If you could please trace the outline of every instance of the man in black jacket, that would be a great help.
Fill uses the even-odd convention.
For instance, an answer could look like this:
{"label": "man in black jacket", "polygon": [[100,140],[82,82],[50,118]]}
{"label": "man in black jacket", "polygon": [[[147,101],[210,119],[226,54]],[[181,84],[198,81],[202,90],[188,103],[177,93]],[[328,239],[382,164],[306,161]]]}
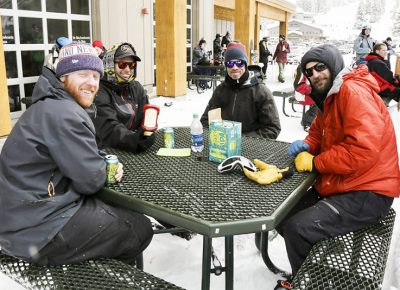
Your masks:
{"label": "man in black jacket", "polygon": [[276,139],[281,130],[278,112],[272,95],[269,89],[251,72],[247,69],[248,60],[245,48],[242,44],[233,42],[228,47],[225,53],[225,65],[227,69],[227,74],[224,81],[216,88],[202,116],[201,121],[204,126],[208,126],[208,111],[218,108],[221,108],[222,119],[240,122],[242,123],[242,133],[251,136],[255,136],[273,139]]}
{"label": "man in black jacket", "polygon": [[143,108],[149,101],[143,86],[135,80],[136,76],[137,62],[141,61],[132,45],[128,43],[115,44],[111,49],[107,51],[103,59],[105,74],[100,83],[100,88],[95,101],[97,112],[93,119],[96,130],[96,136],[100,148],[117,148],[136,153],[144,151],[154,143],[155,138],[154,134],[148,137],[144,135],[144,131],[141,126],[144,116]]}
{"label": "man in black jacket", "polygon": [[391,100],[396,100],[394,101],[399,102],[400,90],[399,86],[399,82],[393,75],[393,73],[387,65],[385,58],[387,54],[387,48],[386,44],[382,43],[376,43],[373,48],[373,52],[369,53],[365,58],[368,68],[370,72],[374,77],[377,81],[380,88],[379,94],[387,106],[388,106]]}
{"label": "man in black jacket", "polygon": [[266,74],[268,65],[268,60],[269,56],[273,56],[272,55],[269,50],[267,45],[268,39],[269,38],[265,37],[259,42],[259,62],[262,63],[263,63],[262,71],[264,75],[265,79],[267,76]]}
{"label": "man in black jacket", "polygon": [[[31,107],[21,116],[8,137],[1,152],[0,166],[0,244],[2,253],[28,261],[46,265],[57,265],[75,263],[96,258],[117,258],[131,264],[150,242],[153,234],[150,222],[144,215],[105,204],[93,195],[104,186],[106,179],[106,164],[96,145],[94,126],[86,110],[91,106],[99,86],[99,80],[103,72],[103,66],[94,48],[86,44],[76,43],[61,47],[56,73],[45,67],[34,88]],[[121,164],[115,177],[119,182],[123,174]]]}

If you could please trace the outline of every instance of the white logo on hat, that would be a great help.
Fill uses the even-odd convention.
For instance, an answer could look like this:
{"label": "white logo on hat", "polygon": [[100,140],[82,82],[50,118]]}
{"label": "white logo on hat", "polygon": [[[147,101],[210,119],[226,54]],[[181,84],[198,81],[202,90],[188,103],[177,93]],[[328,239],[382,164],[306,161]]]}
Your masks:
{"label": "white logo on hat", "polygon": [[79,62],[79,60],[78,59],[74,59],[73,58],[72,63],[74,63],[74,64]]}

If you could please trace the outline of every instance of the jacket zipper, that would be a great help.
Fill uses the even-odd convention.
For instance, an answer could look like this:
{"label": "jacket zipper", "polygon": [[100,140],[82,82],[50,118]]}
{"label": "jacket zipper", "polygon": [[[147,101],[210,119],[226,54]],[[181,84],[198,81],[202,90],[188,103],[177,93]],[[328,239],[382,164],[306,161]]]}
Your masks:
{"label": "jacket zipper", "polygon": [[234,115],[235,104],[236,104],[237,91],[235,91],[234,100],[232,110],[232,115]]}

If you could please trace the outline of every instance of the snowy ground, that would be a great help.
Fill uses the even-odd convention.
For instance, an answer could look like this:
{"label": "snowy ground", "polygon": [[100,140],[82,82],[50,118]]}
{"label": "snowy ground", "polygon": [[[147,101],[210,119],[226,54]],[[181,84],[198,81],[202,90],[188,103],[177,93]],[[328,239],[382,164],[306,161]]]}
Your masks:
{"label": "snowy ground", "polygon": [[[153,241],[144,253],[144,269],[148,272],[190,290],[200,289],[201,281],[202,236],[198,235],[189,241],[167,234],[154,236]],[[234,236],[234,277],[235,289],[257,290],[262,289],[273,289],[279,276],[271,273],[266,267],[254,244],[254,234]],[[159,122],[160,127],[179,126],[189,126],[193,113],[202,114],[212,92],[209,90],[202,94],[198,94],[194,91],[189,90],[186,96],[174,98],[156,97],[151,99],[151,102],[160,105],[161,111]],[[400,222],[397,218],[387,265],[383,288],[392,290],[400,289],[400,242],[399,236],[400,232]],[[282,98],[275,98],[280,116],[282,131],[277,140],[290,142],[307,136],[300,124],[300,113],[294,113],[288,104],[286,111],[299,117],[285,117],[282,112]],[[287,258],[283,239],[278,235],[270,244],[270,256],[277,265],[289,271],[290,267]],[[288,66],[286,71],[287,81],[283,84],[277,83],[277,65],[268,67],[267,85],[272,91],[280,88],[292,86],[294,67]],[[24,289],[4,275],[0,273],[0,290],[19,289]],[[219,259],[224,265],[224,238],[215,238],[213,242],[214,249]],[[225,275],[219,276],[211,275],[211,290],[224,289],[225,285]],[[393,109],[393,116],[398,125],[400,121],[400,114]],[[393,206],[398,214],[400,214],[400,203],[398,199]],[[169,108],[163,104],[173,102]],[[0,147],[3,142],[0,138]],[[301,106],[297,110],[301,112]]]}

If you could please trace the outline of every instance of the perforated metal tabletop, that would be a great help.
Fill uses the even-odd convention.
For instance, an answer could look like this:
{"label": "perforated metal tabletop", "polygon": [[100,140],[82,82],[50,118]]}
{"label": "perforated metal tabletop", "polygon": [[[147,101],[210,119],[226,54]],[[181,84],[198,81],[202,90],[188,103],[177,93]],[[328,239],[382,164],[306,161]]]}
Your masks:
{"label": "perforated metal tabletop", "polygon": [[[280,182],[269,185],[260,185],[246,178],[240,170],[230,173],[220,174],[217,170],[218,164],[207,160],[198,161],[198,156],[208,156],[208,132],[205,131],[205,147],[202,153],[193,154],[189,157],[162,157],[155,154],[163,145],[162,132],[157,133],[155,144],[147,151],[137,155],[119,150],[111,149],[106,151],[112,154],[116,154],[124,166],[124,176],[122,182],[116,185],[111,185],[99,192],[99,196],[106,201],[136,210],[167,222],[210,237],[242,234],[273,229],[312,183],[314,179],[313,175],[306,173],[296,173],[291,177]],[[271,140],[242,136],[242,155],[250,159],[257,158],[281,168],[288,166],[294,166],[292,157],[287,154],[289,144]],[[175,148],[190,148],[190,135],[189,128],[175,128]]]}

